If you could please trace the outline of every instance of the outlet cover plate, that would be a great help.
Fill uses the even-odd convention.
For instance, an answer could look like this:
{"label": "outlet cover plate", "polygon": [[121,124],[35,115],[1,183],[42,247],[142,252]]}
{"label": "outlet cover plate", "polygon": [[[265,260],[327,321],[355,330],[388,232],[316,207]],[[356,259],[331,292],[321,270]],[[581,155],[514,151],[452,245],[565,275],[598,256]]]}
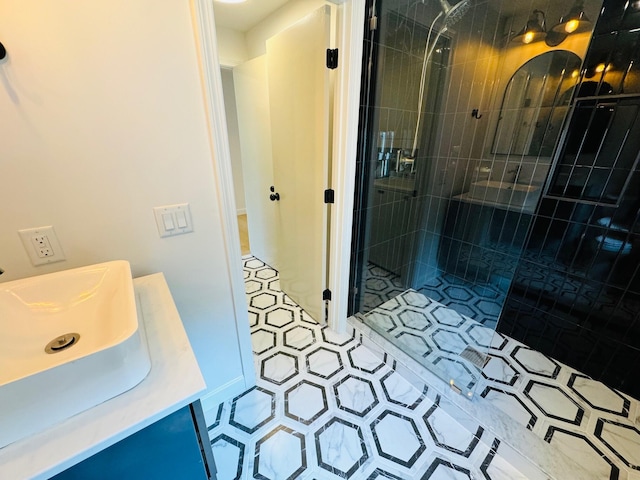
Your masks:
{"label": "outlet cover plate", "polygon": [[[66,260],[66,258],[53,228],[53,226],[44,226],[40,227],[18,230],[18,233],[22,241],[24,247],[33,265],[36,266],[53,263]],[[34,241],[34,237],[45,237],[48,244],[47,248],[48,252],[44,257],[40,255],[38,249],[38,242]]]}

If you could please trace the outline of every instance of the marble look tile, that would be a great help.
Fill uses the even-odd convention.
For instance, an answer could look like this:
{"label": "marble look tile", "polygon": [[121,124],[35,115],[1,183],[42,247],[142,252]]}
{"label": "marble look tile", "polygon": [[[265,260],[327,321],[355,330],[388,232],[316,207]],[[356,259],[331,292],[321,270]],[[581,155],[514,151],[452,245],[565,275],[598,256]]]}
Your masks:
{"label": "marble look tile", "polygon": [[473,344],[476,348],[481,346],[483,351],[491,346],[494,335],[494,330],[490,328],[485,327],[480,324],[474,322],[466,328],[466,332],[469,337],[472,341],[472,346]]}
{"label": "marble look tile", "polygon": [[492,480],[509,480],[513,479],[542,480],[549,480],[549,476],[543,472],[534,465],[513,448],[505,443],[494,438],[490,451],[487,455],[481,467],[481,471]]}
{"label": "marble look tile", "polygon": [[495,455],[487,467],[482,471],[492,480],[532,480],[520,472],[508,462],[500,455]]}
{"label": "marble look tile", "polygon": [[[445,362],[471,376],[473,366],[457,361],[455,354],[440,352],[451,357],[438,356],[431,334],[439,328],[433,311],[459,325],[444,328],[459,335],[463,342],[486,347],[490,342],[492,356],[502,359],[488,365],[483,378],[477,374],[483,392],[491,388],[485,399],[480,394],[471,402],[458,396],[431,372],[394,347],[382,343],[382,337],[371,329],[349,327],[347,334],[339,334],[319,325],[279,290],[277,276],[261,262],[246,259],[253,267],[245,270],[248,287],[251,331],[261,330],[276,333],[275,347],[264,350],[271,342],[261,333],[254,337],[255,358],[262,375],[257,386],[209,413],[210,435],[224,471],[220,479],[241,478],[358,479],[485,478],[483,464],[492,477],[550,479],[533,464],[507,448],[507,443],[525,447],[520,452],[540,463],[542,469],[553,472],[557,480],[569,478],[580,470],[553,448],[550,452],[538,448],[538,442],[548,448],[541,438],[524,437],[525,428],[490,404],[513,398],[517,403],[509,403],[511,413],[518,411],[524,426],[529,408],[544,419],[535,424],[537,432],[555,424],[578,430],[595,423],[598,416],[580,396],[602,403],[613,398],[606,392],[596,399],[592,385],[578,376],[570,383],[571,369],[528,351],[522,344],[496,334],[491,338],[488,329],[461,314],[451,315],[418,292],[400,290],[386,303],[397,333],[426,334],[426,342],[434,351],[428,354],[429,361]],[[553,383],[586,412],[580,426],[547,417],[523,392],[533,379],[540,384]],[[534,386],[528,390],[549,412],[558,407]],[[431,324],[398,318],[401,312],[421,313]],[[616,462],[623,462],[598,439],[591,441]],[[626,466],[619,480],[634,480],[635,471]],[[477,435],[480,439],[467,459],[462,453]],[[636,401],[630,402],[629,417],[640,414]],[[614,436],[603,422],[604,437],[613,443]],[[512,386],[509,367],[521,375]],[[491,449],[494,434],[504,441]],[[602,411],[605,420],[617,419],[614,414]],[[478,432],[481,423],[491,428]],[[443,396],[432,411],[438,394]],[[621,453],[633,459],[633,451]],[[452,290],[454,296],[466,293]],[[555,442],[564,437],[556,433]]]}
{"label": "marble look tile", "polygon": [[265,479],[282,479],[297,478],[307,467],[306,456],[305,438],[301,434],[283,426],[279,426],[256,443],[256,456],[253,470],[254,478]]}
{"label": "marble look tile", "polygon": [[[413,330],[424,331],[433,325],[428,315],[424,311],[420,311],[410,308],[404,308],[395,315],[392,316],[386,315],[387,319],[396,319],[396,323],[398,320],[400,324],[409,329]],[[376,314],[379,312],[372,312],[372,314]],[[376,318],[380,318],[379,314]]]}
{"label": "marble look tile", "polygon": [[262,361],[261,377],[266,380],[277,385],[281,385],[295,376],[298,372],[298,358],[286,352],[277,352]]}
{"label": "marble look tile", "polygon": [[234,399],[232,403],[230,418],[229,423],[246,432],[251,434],[274,418],[275,414],[275,394],[261,387],[256,386]]}
{"label": "marble look tile", "polygon": [[348,349],[347,353],[352,367],[368,373],[374,373],[384,366],[384,363],[367,348],[361,345]]}
{"label": "marble look tile", "polygon": [[322,337],[325,342],[337,346],[344,346],[355,339],[355,331],[352,330],[351,333],[339,333],[325,326],[322,330]]}
{"label": "marble look tile", "polygon": [[425,336],[410,332],[403,331],[395,335],[396,342],[395,343],[405,349],[410,355],[418,357],[418,361],[423,358],[429,355],[434,351],[434,347],[430,345],[430,343]]}
{"label": "marble look tile", "polygon": [[435,458],[421,479],[446,480],[473,480],[469,469],[459,465],[452,461],[449,461],[443,458]]}
{"label": "marble look tile", "polygon": [[483,431],[482,427],[478,427],[477,431],[471,432],[455,421],[455,420],[436,404],[425,414],[424,418],[429,432],[437,446],[466,457],[470,456],[479,441],[478,437],[482,436]]}
{"label": "marble look tile", "polygon": [[598,419],[596,430],[596,436],[608,447],[628,466],[636,470],[640,470],[640,431],[636,426],[605,419]]}
{"label": "marble look tile", "polygon": [[541,353],[524,346],[517,346],[510,355],[526,372],[548,378],[556,378],[560,371],[560,366],[558,363]]}
{"label": "marble look tile", "polygon": [[365,322],[383,331],[390,332],[398,327],[400,323],[394,315],[390,315],[376,311],[372,311],[365,318]]}
{"label": "marble look tile", "polygon": [[483,377],[494,382],[513,386],[521,375],[509,364],[507,360],[497,355],[490,355],[482,371]]}
{"label": "marble look tile", "polygon": [[319,465],[329,471],[342,476],[350,477],[368,457],[367,451],[362,433],[360,427],[345,420],[337,417],[334,417],[315,434],[316,442],[316,448]]}
{"label": "marble look tile", "polygon": [[316,336],[314,331],[310,328],[301,325],[296,325],[283,333],[284,340],[283,342],[285,346],[299,350],[303,350],[316,342]]}
{"label": "marble look tile", "polygon": [[438,346],[441,351],[458,355],[462,352],[467,345],[467,343],[457,331],[452,331],[441,328],[439,328],[433,332],[432,337],[433,342]]}
{"label": "marble look tile", "polygon": [[217,471],[217,475],[219,479],[227,479],[240,480],[242,477],[242,468],[244,460],[245,450],[244,444],[224,434],[222,434],[211,440],[212,450]]}
{"label": "marble look tile", "polygon": [[251,333],[253,352],[259,355],[267,351],[276,346],[276,333],[263,329],[257,329]]}
{"label": "marble look tile", "polygon": [[554,428],[552,427],[547,435],[548,442],[555,448],[557,448],[570,458],[578,459],[582,465],[594,474],[594,478],[603,479],[617,479],[619,474],[619,469],[609,460],[602,453],[590,440],[579,434],[565,430]]}
{"label": "marble look tile", "polygon": [[313,374],[326,379],[333,377],[334,375],[343,370],[343,364],[339,353],[326,347],[320,347],[306,355],[306,363],[308,371]]}
{"label": "marble look tile", "polygon": [[412,306],[422,309],[433,303],[429,298],[419,293],[412,289],[409,289],[403,293],[399,296],[406,304]]}
{"label": "marble look tile", "polygon": [[338,407],[341,409],[358,416],[363,417],[376,406],[378,405],[378,398],[371,381],[367,379],[361,378],[353,375],[349,375],[337,383],[333,387]]}
{"label": "marble look tile", "polygon": [[481,394],[492,406],[502,411],[515,421],[531,430],[535,425],[538,417],[531,411],[515,393],[509,392],[492,387],[487,387]]}
{"label": "marble look tile", "polygon": [[413,385],[398,373],[392,370],[381,379],[382,388],[387,400],[395,404],[401,405],[413,410],[417,407],[420,402],[424,397],[420,391],[416,389]]}
{"label": "marble look tile", "polygon": [[564,421],[576,425],[581,425],[585,411],[574,400],[556,385],[542,383],[535,381],[530,381],[524,392],[526,397],[530,399],[545,415],[551,418]]}
{"label": "marble look tile", "polygon": [[474,374],[473,367],[469,367],[460,360],[448,358],[449,357],[439,357],[433,362],[433,366],[442,372],[441,376],[445,379],[449,377],[449,382],[453,381],[458,388],[462,389],[463,392],[470,392],[476,383],[478,375]]}
{"label": "marble look tile", "polygon": [[321,385],[311,382],[307,380],[303,380],[285,392],[284,401],[285,399],[285,415],[298,421],[306,425],[310,424],[318,418],[324,413],[328,411],[328,406],[325,388]]}
{"label": "marble look tile", "polygon": [[581,375],[573,372],[568,383],[569,388],[592,407],[598,410],[611,413],[625,417],[629,417],[630,400],[621,394],[601,383],[591,379],[585,375]]}
{"label": "marble look tile", "polygon": [[411,468],[416,461],[426,448],[424,443],[417,429],[415,422],[410,418],[390,410],[386,410],[370,425],[375,439],[376,446],[380,455],[386,458],[406,467]]}

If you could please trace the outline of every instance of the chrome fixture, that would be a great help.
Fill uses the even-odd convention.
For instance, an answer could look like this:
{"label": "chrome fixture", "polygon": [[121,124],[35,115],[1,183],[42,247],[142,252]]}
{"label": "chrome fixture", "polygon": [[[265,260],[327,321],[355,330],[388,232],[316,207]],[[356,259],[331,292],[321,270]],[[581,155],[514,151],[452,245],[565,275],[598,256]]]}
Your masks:
{"label": "chrome fixture", "polygon": [[[471,6],[471,0],[462,0],[454,5],[450,5],[447,0],[439,0],[442,10],[435,18],[430,26],[425,45],[417,109],[417,118],[413,143],[410,155],[405,158],[410,159],[414,159],[416,154],[417,142],[421,116],[427,65],[431,57],[441,35],[450,27],[459,21],[467,12]],[[442,17],[442,26],[441,26],[430,48],[429,46],[431,34],[436,23]]]}
{"label": "chrome fixture", "polygon": [[80,334],[76,333],[69,333],[62,335],[55,338],[48,343],[45,348],[45,352],[49,354],[57,353],[66,349],[74,345],[78,342],[80,338]]}
{"label": "chrome fixture", "polygon": [[521,171],[522,165],[517,165],[512,169],[507,171],[507,173],[513,173],[514,175],[512,183],[517,185]]}
{"label": "chrome fixture", "polygon": [[468,10],[470,6],[470,2],[468,0],[464,0],[458,3],[453,6],[450,5],[447,0],[439,0],[442,9],[444,14],[444,23],[446,27],[451,26],[461,19],[465,14]]}

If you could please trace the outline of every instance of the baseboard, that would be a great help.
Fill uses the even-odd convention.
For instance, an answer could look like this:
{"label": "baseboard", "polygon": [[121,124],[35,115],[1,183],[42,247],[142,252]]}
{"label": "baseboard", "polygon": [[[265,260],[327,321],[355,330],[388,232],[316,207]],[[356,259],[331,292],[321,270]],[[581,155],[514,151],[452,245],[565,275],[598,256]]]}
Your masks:
{"label": "baseboard", "polygon": [[238,217],[240,215],[245,215],[246,213],[246,208],[239,208],[241,209],[237,209],[237,213]]}
{"label": "baseboard", "polygon": [[248,388],[246,384],[244,376],[240,376],[213,390],[208,392],[200,399],[202,404],[203,411],[217,409],[219,404],[231,399],[243,392]]}

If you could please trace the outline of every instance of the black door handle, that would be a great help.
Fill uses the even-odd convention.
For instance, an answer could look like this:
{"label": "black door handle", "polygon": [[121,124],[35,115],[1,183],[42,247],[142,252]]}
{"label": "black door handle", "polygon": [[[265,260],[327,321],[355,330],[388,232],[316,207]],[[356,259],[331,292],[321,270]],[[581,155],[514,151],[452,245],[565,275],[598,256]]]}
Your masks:
{"label": "black door handle", "polygon": [[274,193],[270,194],[270,200],[273,201],[278,201],[280,200],[280,196],[279,193]]}

